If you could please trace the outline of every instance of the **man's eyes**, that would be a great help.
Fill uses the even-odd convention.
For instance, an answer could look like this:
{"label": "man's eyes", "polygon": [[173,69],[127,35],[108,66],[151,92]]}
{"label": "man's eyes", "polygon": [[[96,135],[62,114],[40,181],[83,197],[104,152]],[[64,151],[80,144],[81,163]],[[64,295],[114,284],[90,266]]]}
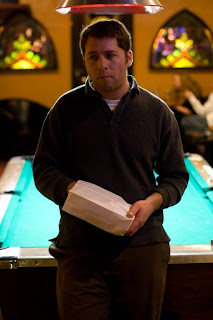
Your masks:
{"label": "man's eyes", "polygon": [[110,53],[106,54],[106,56],[109,60],[110,59],[116,56],[117,55],[113,53]]}
{"label": "man's eyes", "polygon": [[98,56],[94,55],[89,56],[89,59],[93,61],[94,61],[98,60]]}
{"label": "man's eyes", "polygon": [[[114,58],[115,56],[116,58],[116,54],[114,53],[106,53],[105,56],[106,59],[110,60]],[[90,55],[89,58],[89,60],[93,61],[97,61],[99,58],[99,56],[97,55]]]}

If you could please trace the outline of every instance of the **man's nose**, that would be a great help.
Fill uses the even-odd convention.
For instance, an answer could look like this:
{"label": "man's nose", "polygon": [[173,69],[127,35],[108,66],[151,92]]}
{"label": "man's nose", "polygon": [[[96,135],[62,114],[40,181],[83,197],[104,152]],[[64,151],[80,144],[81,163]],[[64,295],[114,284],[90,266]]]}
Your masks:
{"label": "man's nose", "polygon": [[106,69],[107,67],[107,59],[103,56],[99,56],[98,63],[98,69],[103,70],[101,69]]}

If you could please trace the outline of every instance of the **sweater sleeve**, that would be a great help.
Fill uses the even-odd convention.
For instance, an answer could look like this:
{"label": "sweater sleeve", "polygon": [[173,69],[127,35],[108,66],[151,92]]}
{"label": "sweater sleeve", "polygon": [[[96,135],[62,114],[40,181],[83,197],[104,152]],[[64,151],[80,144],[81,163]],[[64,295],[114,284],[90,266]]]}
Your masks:
{"label": "sweater sleeve", "polygon": [[194,110],[198,115],[203,116],[204,116],[210,112],[213,112],[213,91],[209,96],[206,102],[202,105],[200,101],[193,95],[190,97],[188,99]]}
{"label": "sweater sleeve", "polygon": [[69,183],[74,181],[64,173],[63,160],[65,159],[64,144],[64,138],[62,121],[60,121],[61,116],[59,111],[60,109],[60,102],[58,102],[48,113],[42,128],[41,133],[34,160],[33,165],[33,172],[34,176],[35,184],[38,190],[45,196],[60,206],[62,206],[67,196],[67,187]]}
{"label": "sweater sleeve", "polygon": [[161,145],[157,161],[156,160],[155,170],[157,174],[157,185],[152,192],[158,192],[162,194],[163,198],[163,203],[161,209],[163,209],[176,204],[180,201],[183,194],[188,184],[189,174],[186,168],[184,159],[184,155],[180,133],[178,125],[175,118],[171,113],[164,124],[163,135],[161,139]]}

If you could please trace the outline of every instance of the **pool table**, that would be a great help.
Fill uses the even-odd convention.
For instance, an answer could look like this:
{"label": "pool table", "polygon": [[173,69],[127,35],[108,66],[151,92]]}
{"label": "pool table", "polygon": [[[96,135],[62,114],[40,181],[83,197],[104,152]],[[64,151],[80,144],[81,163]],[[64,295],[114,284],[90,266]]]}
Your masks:
{"label": "pool table", "polygon": [[[0,179],[0,284],[4,288],[0,290],[0,305],[4,319],[10,319],[20,313],[21,319],[25,319],[23,314],[26,313],[26,319],[39,319],[58,319],[55,295],[55,285],[56,263],[55,259],[49,255],[48,248],[50,244],[49,240],[57,235],[60,216],[58,207],[39,193],[35,187],[32,174],[32,156],[23,156],[10,159]],[[182,199],[177,205],[164,210],[164,227],[171,238],[171,256],[169,264],[167,282],[162,319],[190,319],[195,320],[206,319],[213,319],[213,253],[212,249],[213,231],[213,170],[203,157],[197,154],[187,154],[184,159],[190,175],[189,183]],[[12,300],[15,308],[8,307]],[[206,318],[202,315],[206,314]]]}

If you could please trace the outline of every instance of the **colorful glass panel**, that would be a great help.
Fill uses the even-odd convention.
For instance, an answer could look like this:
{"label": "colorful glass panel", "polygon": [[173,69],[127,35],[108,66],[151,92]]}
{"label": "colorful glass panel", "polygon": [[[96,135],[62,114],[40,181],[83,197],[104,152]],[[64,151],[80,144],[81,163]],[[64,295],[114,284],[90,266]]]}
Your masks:
{"label": "colorful glass panel", "polygon": [[54,69],[57,67],[57,61],[53,43],[46,29],[37,21],[29,15],[24,12],[18,12],[6,19],[6,20],[0,28],[0,70],[31,70]]}
{"label": "colorful glass panel", "polygon": [[213,38],[211,33],[207,26],[203,22],[188,11],[184,10],[169,21],[160,29],[152,45],[151,60],[151,67],[157,69],[167,69],[172,68],[176,69],[189,68],[213,68]]}

